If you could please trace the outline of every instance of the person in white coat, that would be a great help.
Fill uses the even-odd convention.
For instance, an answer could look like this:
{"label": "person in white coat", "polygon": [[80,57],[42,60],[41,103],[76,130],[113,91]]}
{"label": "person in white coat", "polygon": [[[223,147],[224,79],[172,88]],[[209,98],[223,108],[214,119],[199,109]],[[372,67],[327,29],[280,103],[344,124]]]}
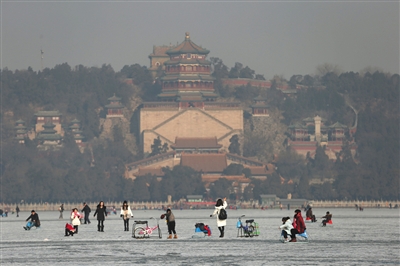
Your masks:
{"label": "person in white coat", "polygon": [[75,208],[72,210],[71,217],[71,222],[75,229],[75,234],[78,234],[78,227],[81,223],[80,219],[82,218],[82,215],[79,213],[77,208]]}
{"label": "person in white coat", "polygon": [[279,227],[282,231],[282,232],[284,239],[285,242],[288,242],[287,236],[289,235],[287,234],[291,235],[291,231],[294,227],[293,228],[292,221],[291,222],[290,217],[284,217],[283,216],[282,221],[283,224]]}
{"label": "person in white coat", "polygon": [[214,212],[209,216],[211,217],[215,215],[216,215],[217,219],[217,226],[220,232],[220,236],[219,237],[223,238],[224,236],[224,231],[226,224],[226,219],[224,220],[220,220],[219,217],[219,213],[221,209],[225,209],[227,206],[226,198],[222,199],[218,199],[216,203]]}
{"label": "person in white coat", "polygon": [[124,201],[122,206],[121,207],[121,211],[120,215],[123,219],[124,223],[124,231],[129,231],[129,219],[134,216],[133,215],[130,207],[127,202],[128,201]]}

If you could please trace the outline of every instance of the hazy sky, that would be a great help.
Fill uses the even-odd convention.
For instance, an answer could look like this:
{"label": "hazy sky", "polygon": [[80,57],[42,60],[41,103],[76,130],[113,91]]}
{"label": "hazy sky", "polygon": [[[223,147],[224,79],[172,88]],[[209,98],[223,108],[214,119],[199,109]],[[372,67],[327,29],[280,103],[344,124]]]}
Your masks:
{"label": "hazy sky", "polygon": [[338,66],[344,71],[358,72],[367,67],[374,67],[390,73],[399,73],[399,1],[150,1],[21,1],[17,0],[7,1],[1,0],[1,68],[10,70],[32,68],[36,71],[41,69],[41,48],[43,52],[43,66],[52,68],[58,64],[67,63],[72,67],[79,65],[100,67],[104,64],[109,64],[118,72],[126,65],[138,64],[150,67],[148,55],[152,53],[153,45],[165,45],[181,43],[184,39],[186,32],[190,32],[191,41],[211,51],[208,57],[219,57],[230,69],[237,61],[270,79],[275,75],[283,75],[288,79],[295,74],[315,74],[317,66],[326,63]]}

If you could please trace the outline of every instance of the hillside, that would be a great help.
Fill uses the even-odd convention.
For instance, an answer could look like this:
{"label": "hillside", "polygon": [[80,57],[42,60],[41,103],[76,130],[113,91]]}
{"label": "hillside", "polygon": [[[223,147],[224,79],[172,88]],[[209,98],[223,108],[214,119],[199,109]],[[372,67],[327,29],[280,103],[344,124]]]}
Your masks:
{"label": "hillside", "polygon": [[[0,199],[5,202],[34,201],[98,200],[103,197],[118,200],[133,196],[136,201],[141,199],[134,194],[139,189],[149,190],[149,195],[156,195],[156,182],[135,183],[123,178],[124,164],[144,158],[138,143],[137,112],[142,101],[155,101],[160,88],[152,79],[146,68],[138,65],[127,66],[118,73],[105,64],[101,68],[78,66],[73,69],[66,63],[41,72],[35,72],[30,69],[12,72],[6,69],[2,70],[1,144],[2,148],[1,167],[3,192]],[[274,160],[278,170],[265,181],[253,180],[253,190],[247,190],[243,197],[247,199],[256,198],[261,194],[272,193],[284,198],[289,192],[295,197],[319,199],[399,199],[399,74],[391,75],[378,72],[361,76],[357,73],[350,72],[339,75],[328,73],[322,77],[297,77],[295,84],[303,85],[303,89],[297,91],[295,98],[282,95],[273,82],[270,90],[245,86],[231,88],[223,87],[217,78],[216,85],[222,101],[233,99],[241,102],[245,111],[244,135],[240,140],[242,155],[268,163]],[[351,156],[347,142],[343,142],[343,151],[336,161],[327,160],[322,147],[318,149],[315,158],[304,158],[287,149],[286,143],[288,125],[319,114],[332,124],[337,121],[348,126],[354,125],[354,111],[347,104],[352,105],[358,112],[357,131],[355,138],[358,147],[356,157]],[[85,140],[93,149],[81,153],[67,133],[64,148],[56,152],[38,152],[34,140],[27,140],[25,145],[18,145],[13,139],[15,135],[15,122],[20,119],[24,120],[28,128],[34,127],[33,114],[40,110],[58,110],[63,114],[62,121],[66,124],[76,118],[82,122],[82,129]],[[113,93],[122,98],[122,103],[127,107],[123,117],[117,121],[107,121],[104,108]],[[268,98],[270,117],[252,117],[248,111],[252,101],[258,94]],[[123,82],[127,78],[133,78],[134,84],[130,85]],[[282,178],[295,182],[280,183]],[[93,150],[95,165],[91,164]]]}

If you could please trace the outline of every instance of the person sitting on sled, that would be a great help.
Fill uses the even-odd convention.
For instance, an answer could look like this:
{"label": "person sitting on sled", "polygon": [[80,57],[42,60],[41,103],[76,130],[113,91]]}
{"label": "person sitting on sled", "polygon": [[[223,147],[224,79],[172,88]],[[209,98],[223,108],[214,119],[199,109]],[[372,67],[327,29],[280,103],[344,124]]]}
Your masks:
{"label": "person sitting on sled", "polygon": [[308,219],[312,221],[310,222],[315,222],[317,221],[315,216],[312,211],[312,207],[309,207],[306,212],[306,217],[308,221]]}
{"label": "person sitting on sled", "polygon": [[74,225],[70,224],[71,223],[66,223],[65,228],[65,236],[73,236],[76,231]]}
{"label": "person sitting on sled", "polygon": [[303,217],[302,217],[300,208],[295,210],[294,220],[292,224],[294,228],[292,229],[291,230],[291,240],[288,242],[297,242],[296,235],[297,234],[302,234],[305,232],[306,228]]}
{"label": "person sitting on sled", "polygon": [[[34,211],[36,210],[32,210],[31,213],[31,215],[25,220],[28,222],[26,226],[24,226],[25,231],[26,230],[30,230],[33,226],[38,227],[40,226],[40,222],[38,214]],[[29,222],[27,221],[30,220]]]}
{"label": "person sitting on sled", "polygon": [[283,231],[281,232],[284,238],[284,242],[288,242],[288,237],[287,239],[288,234],[291,234],[291,230],[293,229],[292,222],[290,219],[290,217],[283,217],[282,220],[282,224],[279,228]]}
{"label": "person sitting on sled", "polygon": [[327,214],[321,218],[325,218],[322,222],[324,227],[325,225],[326,227],[327,222],[328,224],[330,220],[331,222],[332,217],[332,213],[331,215],[329,211],[325,213]]}

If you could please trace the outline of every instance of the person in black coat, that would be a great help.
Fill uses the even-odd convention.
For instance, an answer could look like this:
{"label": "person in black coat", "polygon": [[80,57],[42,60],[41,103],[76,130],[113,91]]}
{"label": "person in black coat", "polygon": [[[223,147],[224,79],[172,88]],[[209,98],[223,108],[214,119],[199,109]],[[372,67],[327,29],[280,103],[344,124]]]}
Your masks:
{"label": "person in black coat", "polygon": [[31,214],[26,220],[26,221],[31,220],[32,224],[31,227],[26,226],[26,227],[23,228],[26,230],[30,230],[30,228],[34,226],[38,227],[40,226],[40,222],[38,214],[33,210],[32,209]]}
{"label": "person in black coat", "polygon": [[100,201],[98,205],[97,206],[96,210],[94,214],[94,218],[97,214],[98,226],[98,231],[100,232],[104,232],[104,221],[107,216],[106,206],[105,206],[103,201]]}
{"label": "person in black coat", "polygon": [[91,223],[89,219],[89,214],[90,216],[91,208],[85,203],[87,202],[84,202],[84,206],[82,210],[80,211],[84,213],[84,224],[89,224]]}

